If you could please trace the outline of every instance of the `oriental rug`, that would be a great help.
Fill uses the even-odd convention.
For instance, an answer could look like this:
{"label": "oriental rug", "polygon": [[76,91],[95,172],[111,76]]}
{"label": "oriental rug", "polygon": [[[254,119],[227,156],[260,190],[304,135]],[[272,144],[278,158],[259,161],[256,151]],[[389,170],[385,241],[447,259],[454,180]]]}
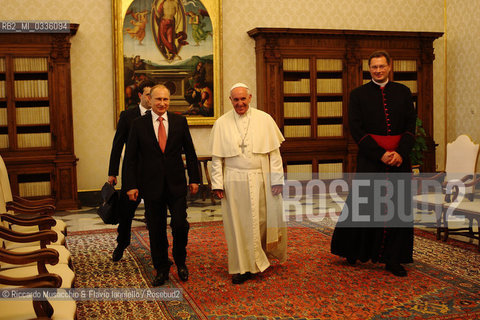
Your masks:
{"label": "oriental rug", "polygon": [[[480,319],[480,256],[474,245],[454,240],[446,242],[435,241],[433,234],[416,229],[414,263],[407,266],[408,278],[398,278],[385,271],[383,265],[370,263],[350,266],[342,259],[329,253],[333,224],[330,220],[319,223],[305,222],[290,222],[288,233],[288,261],[281,265],[275,262],[266,271],[241,285],[233,285],[227,270],[227,251],[221,222],[192,223],[189,237],[187,265],[190,271],[190,279],[186,283],[179,281],[174,265],[165,287],[182,289],[184,299],[180,301],[130,301],[96,302],[78,301],[78,319],[100,318],[105,319],[288,319]],[[150,286],[153,278],[149,249],[148,232],[144,227],[133,229],[132,242],[119,263],[111,262],[111,253],[116,245],[114,230],[71,234],[67,237],[69,248],[72,252],[76,275],[76,287],[117,287],[144,288]]]}

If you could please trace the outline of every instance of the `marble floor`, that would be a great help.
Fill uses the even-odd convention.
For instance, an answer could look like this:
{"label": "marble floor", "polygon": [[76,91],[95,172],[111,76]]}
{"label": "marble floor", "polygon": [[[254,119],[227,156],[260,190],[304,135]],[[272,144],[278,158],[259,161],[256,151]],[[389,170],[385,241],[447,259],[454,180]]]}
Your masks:
{"label": "marble floor", "polygon": [[[342,205],[343,199],[332,200],[329,196],[320,195],[313,198],[304,198],[297,200],[285,200],[285,214],[289,216],[288,220],[294,220],[297,215],[312,214],[312,219],[324,218],[336,220],[336,216],[335,212],[340,212]],[[116,229],[117,225],[104,224],[96,212],[97,207],[82,207],[82,209],[65,211],[57,211],[55,216],[60,218],[66,222],[69,231],[83,231],[112,228]],[[214,205],[211,199],[206,199],[197,198],[188,200],[188,221],[192,223],[199,222],[217,221],[222,220],[222,215],[220,201],[216,200]],[[142,202],[136,211],[132,227],[141,226],[145,224],[144,219],[144,206]]]}
{"label": "marble floor", "polygon": [[[102,229],[116,229],[118,225],[105,224],[96,212],[97,208],[95,207],[82,207],[82,209],[65,211],[57,211],[55,216],[60,218],[66,222],[69,232],[74,231],[84,231]],[[216,201],[216,204],[212,204],[210,199],[204,200],[200,199],[196,199],[193,201],[188,201],[188,222],[204,222],[221,220],[221,207],[219,201]],[[137,209],[132,223],[132,227],[142,226],[145,225],[144,216],[144,206],[142,202]]]}
{"label": "marble floor", "polygon": [[[284,204],[286,217],[288,221],[294,221],[298,219],[309,219],[314,222],[319,220],[328,219],[329,223],[333,226],[338,219],[338,215],[344,203],[345,195],[333,199],[326,195],[317,195],[313,197],[285,200]],[[67,223],[69,232],[103,229],[116,229],[117,225],[104,224],[96,212],[96,207],[83,207],[82,209],[56,212],[55,216],[62,219]],[[202,199],[199,197],[188,200],[188,221],[192,223],[197,222],[201,222],[218,221],[222,220],[222,215],[220,201],[216,200],[214,205],[211,199]],[[416,222],[425,222],[433,224],[435,220],[434,212],[430,212],[417,210],[415,218]],[[145,225],[144,218],[144,207],[142,202],[136,212],[132,227],[142,226]],[[465,220],[460,218],[453,218],[449,225],[458,227],[466,224]],[[451,236],[459,240],[471,243],[477,243],[477,241],[463,236]],[[423,223],[416,226],[433,233],[437,230],[427,226]],[[475,196],[480,198],[480,193]]]}

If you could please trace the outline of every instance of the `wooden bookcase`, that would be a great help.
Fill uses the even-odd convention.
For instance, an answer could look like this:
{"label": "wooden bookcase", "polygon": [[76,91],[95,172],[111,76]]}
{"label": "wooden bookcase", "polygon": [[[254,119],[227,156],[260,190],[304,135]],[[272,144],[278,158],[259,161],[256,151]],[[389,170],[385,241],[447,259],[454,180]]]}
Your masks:
{"label": "wooden bookcase", "polygon": [[269,113],[278,124],[286,139],[281,148],[286,172],[289,179],[303,180],[317,174],[323,179],[333,179],[341,176],[341,172],[351,172],[355,170],[357,147],[349,133],[347,113],[349,94],[351,90],[369,81],[368,58],[373,51],[383,49],[389,51],[393,61],[391,79],[407,85],[413,93],[418,116],[422,119],[427,136],[428,149],[422,170],[428,172],[435,172],[435,144],[433,140],[433,41],[444,33],[306,29],[274,28],[256,28],[247,32],[255,41],[257,77],[257,104],[259,108]]}
{"label": "wooden bookcase", "polygon": [[74,153],[70,68],[70,38],[75,35],[78,29],[78,24],[71,24],[69,33],[0,33],[0,153],[7,166],[13,194],[29,198],[55,197],[57,209],[75,209],[79,207],[77,192],[76,164],[78,160]]}

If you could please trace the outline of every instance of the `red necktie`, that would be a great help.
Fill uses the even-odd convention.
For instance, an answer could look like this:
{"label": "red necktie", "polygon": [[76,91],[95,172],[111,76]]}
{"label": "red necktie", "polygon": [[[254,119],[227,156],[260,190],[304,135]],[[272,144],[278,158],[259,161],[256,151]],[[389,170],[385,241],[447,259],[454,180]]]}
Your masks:
{"label": "red necktie", "polygon": [[167,140],[165,126],[164,128],[163,121],[164,121],[163,117],[160,117],[156,120],[159,121],[158,138],[159,145],[163,153],[165,150],[166,142]]}

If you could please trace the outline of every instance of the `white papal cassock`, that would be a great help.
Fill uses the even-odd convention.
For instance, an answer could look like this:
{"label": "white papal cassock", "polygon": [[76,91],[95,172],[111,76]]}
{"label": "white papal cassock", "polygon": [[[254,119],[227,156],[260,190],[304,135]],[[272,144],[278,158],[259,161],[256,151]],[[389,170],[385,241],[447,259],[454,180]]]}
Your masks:
{"label": "white papal cassock", "polygon": [[223,221],[228,250],[228,269],[230,274],[250,272],[255,273],[264,271],[270,264],[268,258],[273,257],[284,263],[286,259],[286,250],[287,236],[286,225],[283,218],[283,200],[281,195],[273,196],[271,190],[271,185],[284,185],[283,168],[279,148],[284,139],[280,131],[270,115],[262,111],[250,107],[244,115],[239,115],[233,110],[225,114],[216,121],[210,136],[210,145],[212,152],[212,168],[211,173],[212,189],[219,189],[224,190],[225,196],[222,200]]}

